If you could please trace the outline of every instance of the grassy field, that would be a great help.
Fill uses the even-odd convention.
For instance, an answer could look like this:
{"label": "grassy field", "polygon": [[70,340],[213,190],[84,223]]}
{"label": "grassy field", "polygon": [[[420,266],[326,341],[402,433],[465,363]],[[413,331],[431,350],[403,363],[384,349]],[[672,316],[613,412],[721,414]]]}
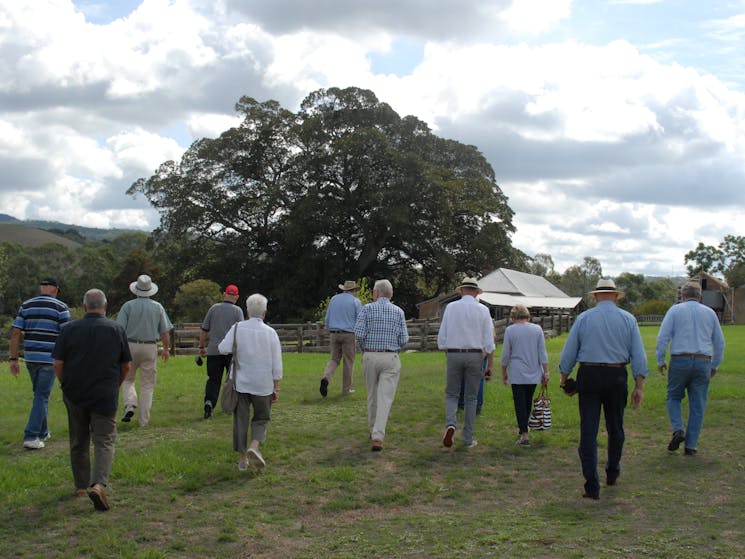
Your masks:
{"label": "grassy field", "polygon": [[[49,405],[52,439],[43,451],[24,451],[20,444],[32,394],[26,372],[16,379],[7,374],[7,364],[0,365],[0,488],[0,557],[95,558],[319,558],[416,557],[439,558],[511,557],[572,558],[731,558],[745,555],[745,445],[740,435],[745,419],[745,327],[726,327],[726,360],[712,383],[709,405],[697,457],[667,452],[670,429],[665,410],[665,380],[651,372],[641,409],[627,409],[623,470],[617,486],[601,489],[601,501],[581,499],[583,481],[576,450],[578,442],[577,400],[559,393],[556,369],[564,337],[550,340],[554,428],[532,434],[532,448],[515,447],[516,429],[509,388],[494,380],[486,386],[485,408],[474,429],[480,446],[470,450],[441,447],[444,422],[444,356],[439,353],[402,355],[402,376],[382,453],[370,453],[365,407],[365,393],[359,368],[355,374],[357,392],[346,399],[340,396],[340,372],[333,380],[327,400],[319,398],[318,383],[327,356],[286,354],[280,402],[275,406],[264,455],[268,466],[263,472],[238,472],[231,444],[231,418],[221,413],[207,422],[200,417],[205,371],[185,356],[160,366],[151,423],[147,429],[121,424],[109,494],[113,510],[97,514],[88,499],[75,497],[69,466],[66,417],[58,386]],[[642,332],[651,358],[657,328],[644,326]],[[600,434],[601,465],[606,439]]]}

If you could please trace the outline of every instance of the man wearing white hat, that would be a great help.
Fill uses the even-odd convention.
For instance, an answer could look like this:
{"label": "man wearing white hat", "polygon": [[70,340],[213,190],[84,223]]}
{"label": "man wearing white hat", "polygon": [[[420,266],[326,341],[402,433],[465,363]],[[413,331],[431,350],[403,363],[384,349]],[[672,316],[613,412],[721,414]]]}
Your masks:
{"label": "man wearing white hat", "polygon": [[579,455],[585,480],[583,497],[595,500],[599,499],[600,487],[597,470],[597,436],[599,428],[601,406],[604,413],[608,436],[606,472],[606,486],[615,485],[620,473],[620,463],[625,437],[623,421],[628,394],[627,364],[631,365],[635,385],[631,397],[634,407],[640,406],[643,396],[643,383],[648,373],[646,356],[637,322],[633,315],[617,307],[617,301],[625,294],[617,289],[612,279],[600,279],[595,290],[591,291],[597,302],[596,306],[580,314],[573,324],[561,354],[559,367],[561,376],[560,385],[563,389],[575,364],[580,363],[577,375],[576,390],[579,395],[580,433]]}
{"label": "man wearing white hat", "polygon": [[[174,327],[161,304],[149,298],[158,291],[158,287],[149,276],[143,274],[130,284],[130,291],[137,297],[125,303],[119,311],[117,322],[125,328],[132,358],[132,365],[130,371],[122,385],[125,412],[122,422],[130,422],[134,414],[134,409],[138,408],[138,424],[142,428],[149,423],[153,394],[156,381],[156,368],[158,351],[157,344],[159,338],[163,345],[161,355],[165,364],[169,357],[169,331]],[[141,373],[139,406],[135,384],[136,372],[139,367]]]}

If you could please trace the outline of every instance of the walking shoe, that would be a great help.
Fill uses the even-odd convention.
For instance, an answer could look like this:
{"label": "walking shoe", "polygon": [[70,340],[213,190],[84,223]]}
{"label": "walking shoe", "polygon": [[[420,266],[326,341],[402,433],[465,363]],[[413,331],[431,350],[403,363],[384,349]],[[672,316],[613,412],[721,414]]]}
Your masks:
{"label": "walking shoe", "polygon": [[212,404],[209,401],[204,404],[204,419],[208,419],[212,417],[213,413],[213,408]]}
{"label": "walking shoe", "polygon": [[446,447],[451,447],[453,443],[453,439],[455,432],[455,427],[451,425],[447,427],[443,439],[443,445]]}
{"label": "walking shoe", "polygon": [[519,438],[515,443],[517,446],[530,447],[531,445],[530,441],[527,439],[525,439]]}
{"label": "walking shoe", "polygon": [[606,485],[608,486],[612,486],[616,485],[619,474],[617,473],[606,473]]}
{"label": "walking shoe", "polygon": [[684,450],[684,454],[688,456],[691,456],[696,455],[697,451],[696,449],[686,447]]}
{"label": "walking shoe", "polygon": [[329,382],[326,378],[322,378],[320,382],[320,386],[319,391],[322,396],[322,397],[326,397],[328,393],[328,386]]}
{"label": "walking shoe", "polygon": [[595,492],[591,492],[585,491],[586,492],[582,494],[583,498],[586,498],[594,500],[599,500],[599,491]]}
{"label": "walking shoe", "polygon": [[134,414],[133,408],[129,407],[131,408],[126,408],[125,413],[121,420],[123,422],[130,422]]}
{"label": "walking shoe", "polygon": [[27,440],[23,442],[23,447],[29,450],[34,450],[43,449],[45,446],[44,442],[38,438],[34,438],[36,439]]}
{"label": "walking shoe", "polygon": [[238,465],[238,467],[237,465],[239,471],[246,471],[248,468],[248,461],[246,460],[239,460]]}
{"label": "walking shoe", "polygon": [[471,439],[473,440],[469,443],[464,446],[469,449],[476,447],[478,445],[478,441],[476,439]]}
{"label": "walking shoe", "polygon": [[383,447],[383,441],[379,439],[372,439],[372,446],[371,450],[375,452],[377,452],[382,451]]}
{"label": "walking shoe", "polygon": [[685,441],[685,435],[683,430],[677,430],[673,433],[672,438],[668,446],[668,451],[676,451],[679,447],[681,443]]}
{"label": "walking shoe", "polygon": [[51,439],[52,435],[51,431],[48,431],[46,435],[40,439],[43,440],[41,441],[45,442]]}
{"label": "walking shoe", "polygon": [[75,492],[76,496],[78,497],[87,496],[87,489],[83,488],[77,488]]}
{"label": "walking shoe", "polygon": [[110,506],[107,499],[103,486],[100,484],[95,484],[88,489],[88,495],[94,505],[95,510],[102,511],[106,511],[110,509]]}
{"label": "walking shoe", "polygon": [[248,450],[248,461],[254,466],[260,469],[266,466],[266,464],[260,451],[256,448],[250,447]]}

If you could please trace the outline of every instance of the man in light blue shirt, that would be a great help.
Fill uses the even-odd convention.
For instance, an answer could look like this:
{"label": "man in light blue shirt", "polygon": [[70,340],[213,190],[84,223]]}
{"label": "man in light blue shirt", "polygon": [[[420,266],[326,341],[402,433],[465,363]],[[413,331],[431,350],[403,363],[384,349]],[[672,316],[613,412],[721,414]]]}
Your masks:
{"label": "man in light blue shirt", "polygon": [[448,304],[444,312],[438,334],[438,348],[446,351],[446,383],[445,420],[446,426],[443,442],[444,447],[451,447],[456,429],[456,418],[461,384],[465,382],[464,393],[464,425],[462,434],[464,446],[471,448],[477,445],[477,441],[473,438],[473,427],[475,420],[479,385],[484,373],[482,367],[483,359],[491,354],[495,348],[492,320],[487,307],[477,301],[476,296],[482,292],[475,278],[465,278],[457,290],[461,296],[460,300]]}
{"label": "man in light blue shirt", "polygon": [[[681,287],[682,302],[670,308],[663,319],[657,339],[656,356],[659,372],[664,375],[666,351],[670,345],[670,358],[666,404],[673,431],[672,438],[668,446],[669,451],[676,451],[681,443],[685,442],[684,452],[687,456],[696,454],[697,444],[701,429],[708,396],[709,383],[722,360],[725,343],[717,315],[712,309],[700,303],[701,287],[697,282],[688,282]],[[689,415],[687,429],[683,430],[681,401],[687,391],[689,402]]]}
{"label": "man in light blue shirt", "polygon": [[605,467],[607,485],[615,485],[620,473],[620,463],[625,437],[623,421],[628,394],[627,366],[630,362],[635,384],[631,397],[634,407],[640,406],[643,396],[643,383],[648,373],[646,356],[638,326],[634,316],[616,306],[617,301],[623,296],[623,292],[617,290],[612,279],[600,279],[595,290],[590,292],[596,297],[597,305],[579,315],[571,329],[561,354],[559,367],[561,375],[560,386],[563,388],[576,363],[580,363],[577,375],[577,391],[579,395],[580,433],[579,455],[585,480],[583,497],[595,500],[599,499],[600,486],[597,471],[597,440],[601,406],[604,413],[608,435],[608,459]]}
{"label": "man in light blue shirt", "polygon": [[354,331],[356,322],[362,307],[360,300],[354,295],[358,288],[355,281],[348,280],[338,286],[341,292],[332,297],[329,303],[325,317],[325,326],[330,335],[330,343],[331,357],[326,366],[320,385],[319,391],[324,399],[327,395],[329,382],[343,358],[342,395],[348,395],[354,392],[351,388],[355,357],[355,340]]}

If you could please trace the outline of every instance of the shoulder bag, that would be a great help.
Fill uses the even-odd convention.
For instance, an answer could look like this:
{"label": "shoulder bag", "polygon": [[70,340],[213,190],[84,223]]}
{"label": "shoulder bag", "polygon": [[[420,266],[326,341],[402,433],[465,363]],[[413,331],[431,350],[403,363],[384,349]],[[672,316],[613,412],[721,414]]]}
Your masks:
{"label": "shoulder bag", "polygon": [[238,393],[236,389],[235,380],[237,357],[236,351],[237,347],[237,322],[234,331],[234,339],[232,353],[231,365],[222,388],[221,399],[221,407],[225,413],[230,414],[234,412],[237,406],[238,398]]}

